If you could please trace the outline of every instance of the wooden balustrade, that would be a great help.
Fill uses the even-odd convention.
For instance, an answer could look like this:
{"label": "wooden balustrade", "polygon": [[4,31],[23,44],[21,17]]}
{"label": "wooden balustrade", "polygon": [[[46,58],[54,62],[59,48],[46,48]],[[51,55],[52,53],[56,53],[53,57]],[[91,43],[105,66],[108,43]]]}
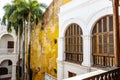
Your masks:
{"label": "wooden balustrade", "polygon": [[100,55],[93,55],[93,58],[94,66],[101,66],[110,67],[114,66],[114,56],[110,56]]}
{"label": "wooden balustrade", "polygon": [[120,80],[120,68],[118,68],[107,72],[96,75],[83,79],[81,80]]}
{"label": "wooden balustrade", "polygon": [[81,64],[83,60],[83,54],[77,53],[72,54],[74,53],[65,53],[66,57],[65,56],[65,60],[71,62]]}

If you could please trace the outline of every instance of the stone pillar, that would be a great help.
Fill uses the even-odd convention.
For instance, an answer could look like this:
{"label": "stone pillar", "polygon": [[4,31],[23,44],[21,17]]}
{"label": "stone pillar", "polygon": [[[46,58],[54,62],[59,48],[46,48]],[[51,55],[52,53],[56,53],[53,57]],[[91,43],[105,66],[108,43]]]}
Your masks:
{"label": "stone pillar", "polygon": [[58,67],[57,72],[58,70],[57,76],[57,80],[62,80],[64,77],[64,63],[63,65],[64,57],[64,46],[65,48],[64,42],[64,38],[62,37],[63,38],[59,38],[58,43],[58,52],[57,65]]}
{"label": "stone pillar", "polygon": [[57,74],[57,80],[63,80],[64,78],[64,66],[63,61],[59,61],[58,59],[57,64],[58,67],[57,68],[58,73]]}
{"label": "stone pillar", "polygon": [[92,45],[91,36],[89,35],[85,35],[81,37],[83,37],[83,61],[82,65],[84,66],[88,66],[89,67],[93,64],[92,55],[92,48],[91,43]]}
{"label": "stone pillar", "polygon": [[12,67],[12,76],[11,80],[16,80],[16,65],[13,64]]}
{"label": "stone pillar", "polygon": [[16,49],[17,45],[16,47],[17,43],[16,38],[14,40],[14,53],[16,53]]}

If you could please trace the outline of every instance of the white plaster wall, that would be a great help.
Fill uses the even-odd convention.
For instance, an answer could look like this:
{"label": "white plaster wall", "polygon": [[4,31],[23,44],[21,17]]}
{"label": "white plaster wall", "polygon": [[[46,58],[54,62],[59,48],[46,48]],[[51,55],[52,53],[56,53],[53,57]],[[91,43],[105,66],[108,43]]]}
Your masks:
{"label": "white plaster wall", "polygon": [[97,69],[89,67],[82,66],[78,64],[71,63],[67,62],[64,62],[64,79],[68,78],[68,72],[71,72],[76,74],[77,75],[82,75],[89,72],[96,71]]}
{"label": "white plaster wall", "polygon": [[0,76],[0,79],[5,78],[11,77],[11,74],[6,74],[8,75],[4,75]]}
{"label": "white plaster wall", "polygon": [[[106,15],[112,14],[113,13],[112,6],[112,2],[109,0],[73,0],[69,3],[67,3],[67,4],[60,7],[59,20],[59,29],[58,50],[58,57],[57,61],[59,65],[58,68],[58,80],[69,77],[68,76],[68,71],[75,73],[78,75],[83,74],[88,72],[92,65],[92,48],[91,39],[92,35],[91,34],[92,28],[97,20],[98,20],[102,17]],[[75,23],[77,24],[81,27],[83,34],[82,36],[83,40],[83,61],[82,65],[74,64],[67,62],[64,61],[64,35],[67,28],[71,23]],[[62,62],[63,64],[59,63]],[[85,66],[87,67],[84,67]]]}
{"label": "white plaster wall", "polygon": [[93,20],[93,17],[98,19],[99,16],[99,18],[105,15],[106,14],[111,14],[112,12],[112,5],[111,1],[107,0],[84,0],[86,1],[82,0],[74,0],[72,1],[66,5],[65,5],[60,8],[59,19],[59,37],[64,37],[64,34],[66,30],[66,27],[72,23],[77,23],[82,29],[84,35],[88,35],[87,27],[89,23],[91,20],[95,22],[95,20]]}
{"label": "white plaster wall", "polygon": [[11,35],[7,34],[6,34],[2,36],[0,40],[0,48],[4,49],[8,49],[7,48],[8,41],[14,41],[13,37]]}
{"label": "white plaster wall", "polygon": [[18,55],[16,54],[11,54],[13,55],[9,54],[7,55],[0,55],[0,65],[3,61],[7,60],[11,60],[12,61],[12,65],[11,66],[7,66],[7,65],[3,67],[7,67],[9,71],[8,73],[10,74],[6,75],[0,76],[0,78],[11,77],[12,79],[10,80],[16,80],[16,64],[18,60]]}
{"label": "white plaster wall", "polygon": [[17,44],[18,40],[17,42],[17,37],[14,30],[13,29],[11,33],[8,33],[7,31],[7,27],[3,25],[0,24],[0,49],[5,48],[7,48],[7,42],[10,41],[14,41],[14,51],[11,55],[11,53],[5,54],[0,54],[0,65],[3,61],[7,60],[11,60],[12,61],[12,65],[10,66],[6,65],[7,63],[7,61],[4,65],[5,68],[6,66],[9,70],[9,74],[8,75],[0,76],[0,78],[8,77],[12,76],[11,80],[16,80],[16,64],[18,60],[18,56],[17,52],[18,54],[17,49]]}

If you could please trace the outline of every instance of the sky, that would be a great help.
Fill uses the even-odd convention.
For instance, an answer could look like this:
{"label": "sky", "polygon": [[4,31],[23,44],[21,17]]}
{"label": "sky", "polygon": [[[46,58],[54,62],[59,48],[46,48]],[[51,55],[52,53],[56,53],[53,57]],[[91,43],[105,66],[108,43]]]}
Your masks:
{"label": "sky", "polygon": [[[11,2],[13,0],[0,0],[0,17],[1,19],[4,14],[3,6]],[[41,2],[46,4],[47,5],[48,5],[54,0],[38,0],[38,2]]]}

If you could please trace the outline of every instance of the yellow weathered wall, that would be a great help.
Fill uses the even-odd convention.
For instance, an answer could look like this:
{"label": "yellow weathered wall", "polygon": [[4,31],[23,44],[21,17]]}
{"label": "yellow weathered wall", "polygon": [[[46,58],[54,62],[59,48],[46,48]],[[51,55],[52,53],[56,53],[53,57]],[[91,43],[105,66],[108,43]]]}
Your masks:
{"label": "yellow weathered wall", "polygon": [[[33,80],[43,80],[44,72],[45,72],[44,69],[44,65],[43,67],[44,63],[44,59],[43,56],[44,58],[42,51],[41,45],[42,45],[41,39],[43,39],[44,33],[44,31],[41,31],[40,26],[42,25],[40,24],[41,22],[36,26],[38,27],[36,27],[32,30],[31,39],[31,65],[30,63],[31,67],[31,68],[33,72]],[[40,39],[39,37],[40,35]],[[40,72],[39,70],[40,68]]]}
{"label": "yellow weathered wall", "polygon": [[[56,74],[55,70],[57,71],[57,65],[56,61],[58,52],[58,44],[57,38],[58,40],[58,32],[59,28],[58,23],[58,15],[60,6],[65,4],[71,1],[72,0],[62,0],[64,1],[58,0],[54,0],[49,7],[46,12],[45,12],[43,21],[40,21],[38,25],[32,29],[31,36],[31,60],[30,62],[31,68],[33,72],[33,80],[44,80],[44,74],[47,73],[52,76],[56,78],[57,78],[57,73]],[[44,29],[41,29],[41,27],[44,27]],[[41,23],[44,23],[42,26]],[[55,43],[56,41],[57,41],[57,43]]]}
{"label": "yellow weathered wall", "polygon": [[62,3],[63,5],[73,0],[62,0]]}
{"label": "yellow weathered wall", "polygon": [[[44,80],[44,74],[47,73],[52,76],[56,78],[57,78],[57,73],[54,71],[57,70],[57,65],[56,61],[58,52],[58,44],[57,38],[58,40],[58,29],[59,31],[58,22],[58,16],[59,8],[60,4],[58,0],[54,0],[54,2],[50,5],[48,9],[45,13],[44,16],[44,21],[43,19],[44,26],[43,24],[44,29],[41,29],[42,25],[41,27],[41,22],[39,22],[39,23],[33,30],[32,28],[31,39],[31,61],[30,65],[31,63],[31,68],[33,72],[33,80]],[[38,68],[40,68],[40,70],[38,73]],[[56,41],[57,41],[57,43],[55,43]]]}

